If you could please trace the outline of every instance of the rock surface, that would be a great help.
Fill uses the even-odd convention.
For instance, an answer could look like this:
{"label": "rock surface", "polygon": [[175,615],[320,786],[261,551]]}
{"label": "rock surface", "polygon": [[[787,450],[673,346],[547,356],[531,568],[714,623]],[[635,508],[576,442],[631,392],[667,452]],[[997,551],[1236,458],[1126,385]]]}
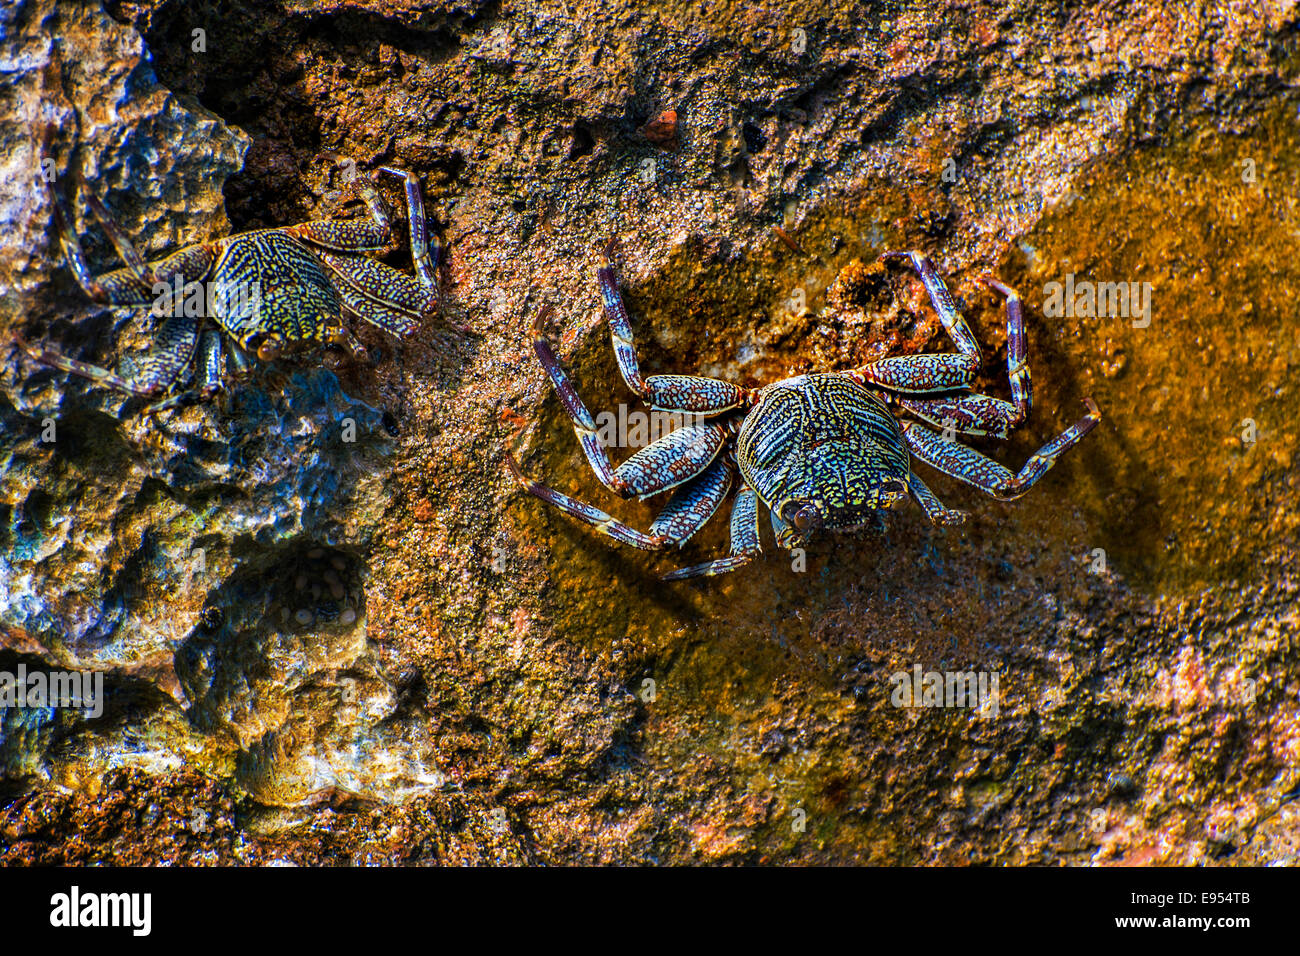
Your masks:
{"label": "rock surface", "polygon": [[[62,3],[20,2],[4,12],[0,272],[0,324],[102,364],[147,342],[147,319],[88,306],[57,252],[40,155],[72,196],[79,172],[148,255],[212,236],[329,214],[343,159],[419,173],[449,257],[443,276],[447,317],[476,331],[455,337],[434,322],[404,345],[360,329],[377,361],[331,373],[306,362],[265,370],[215,404],[163,415],[10,355],[0,381],[0,667],[91,668],[105,673],[106,713],[7,709],[0,718],[0,860],[11,862],[834,862],[925,863],[1293,862],[1300,739],[1296,558],[1297,175],[1300,10],[1294,3],[1166,5],[909,4],[905,14],[828,4],[658,4],[652,9],[460,2],[210,3]],[[754,387],[801,371],[847,368],[882,355],[951,349],[917,282],[873,263],[883,249],[926,249],[949,279],[984,350],[981,389],[1006,395],[1003,306],[972,281],[992,271],[1025,296],[1036,407],[1028,427],[992,456],[1016,466],[1095,398],[1106,420],[1021,501],[1001,505],[939,477],[927,481],[947,504],[973,512],[962,531],[940,532],[914,507],[889,514],[885,532],[819,538],[798,570],[783,551],[727,578],[665,586],[656,574],[726,551],[724,520],[670,556],[623,551],[518,492],[501,467],[509,447],[534,475],[646,528],[651,505],[611,501],[591,475],[528,344],[533,315],[553,302],[549,334],[593,410],[630,403],[609,349],[592,273],[611,237],[646,371],[704,372]],[[893,706],[891,676],[916,668],[998,675],[997,713]],[[1053,284],[1068,281],[1150,283],[1150,320],[1046,314]],[[95,268],[113,268],[112,251],[88,216],[84,231]]]}

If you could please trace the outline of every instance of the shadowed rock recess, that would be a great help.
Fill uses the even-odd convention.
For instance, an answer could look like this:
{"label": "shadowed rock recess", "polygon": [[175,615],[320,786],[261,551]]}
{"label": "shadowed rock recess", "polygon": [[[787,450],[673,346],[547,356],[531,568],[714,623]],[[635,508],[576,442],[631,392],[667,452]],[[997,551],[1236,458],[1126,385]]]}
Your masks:
{"label": "shadowed rock recess", "polygon": [[[107,2],[13,0],[0,14],[0,668],[102,673],[104,710],[0,709],[0,863],[1296,863],[1300,713],[1297,477],[1300,343],[1300,8],[1295,3],[745,2],[578,5],[464,0]],[[773,548],[730,576],[666,585],[659,573],[726,553],[726,520],[718,517],[676,554],[624,550],[519,491],[503,468],[507,448],[537,477],[646,529],[655,503],[616,501],[593,477],[529,344],[532,318],[551,302],[547,333],[592,411],[640,408],[618,378],[593,276],[610,238],[646,371],[710,373],[752,387],[805,371],[844,369],[887,354],[952,350],[916,279],[874,261],[884,249],[924,249],[947,278],[984,350],[979,389],[1007,398],[1005,311],[974,279],[992,272],[1024,295],[1035,408],[1009,443],[974,443],[1014,469],[1095,399],[1105,420],[1021,500],[1003,504],[917,466],[941,500],[973,517],[944,532],[912,505],[887,514],[884,530],[818,537],[799,560]],[[62,259],[49,189],[68,194],[94,271],[118,264],[76,185],[97,193],[148,259],[188,242],[333,214],[345,159],[414,170],[445,248],[444,316],[475,331],[461,336],[434,319],[403,343],[361,326],[371,359],[328,372],[314,357],[265,365],[214,402],[148,415],[144,403],[32,363],[8,343],[15,332],[105,366],[148,346],[150,316],[91,305]],[[896,705],[899,674],[971,672],[998,689],[985,708]],[[1094,314],[1098,283],[1125,283],[1137,314]]]}

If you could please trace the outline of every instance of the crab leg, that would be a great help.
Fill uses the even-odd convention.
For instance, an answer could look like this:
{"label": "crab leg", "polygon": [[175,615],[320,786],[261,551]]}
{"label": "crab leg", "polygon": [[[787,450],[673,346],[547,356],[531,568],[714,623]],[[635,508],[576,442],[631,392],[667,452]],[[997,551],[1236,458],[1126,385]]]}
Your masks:
{"label": "crab leg", "polygon": [[1027,359],[1022,306],[1018,294],[1002,282],[987,276],[978,281],[1006,297],[1007,323],[1007,369],[1013,399],[1011,403],[990,396],[979,394],[933,398],[899,398],[898,403],[924,421],[938,428],[950,428],[959,434],[1006,438],[1012,428],[1025,421],[1032,406],[1032,388]]}
{"label": "crab leg", "polygon": [[963,523],[969,516],[968,512],[946,508],[916,474],[912,474],[908,479],[909,490],[928,518],[932,523],[942,525],[953,525]]}
{"label": "crab leg", "polygon": [[663,536],[680,547],[702,527],[707,523],[726,498],[734,483],[736,473],[734,463],[723,457],[714,462],[707,470],[676,489],[663,509],[652,522],[650,529],[652,535]]}
{"label": "crab leg", "polygon": [[252,359],[249,353],[232,340],[227,353],[227,369],[236,379],[241,380],[251,375],[253,367]]}
{"label": "crab leg", "polygon": [[348,187],[359,197],[366,206],[373,222],[383,233],[385,245],[391,237],[391,224],[388,207],[378,192],[368,178],[354,176],[348,183]]}
{"label": "crab leg", "polygon": [[929,294],[931,302],[941,322],[958,349],[958,354],[922,355],[885,358],[844,374],[859,383],[893,391],[919,393],[942,392],[967,389],[979,370],[980,352],[971,330],[958,310],[944,281],[936,272],[930,259],[916,252],[888,252],[881,256],[881,260],[906,259],[918,273]]}
{"label": "crab leg", "polygon": [[199,345],[198,375],[200,393],[205,397],[211,397],[223,389],[222,374],[223,353],[220,333],[213,329],[207,329],[201,335]]}
{"label": "crab leg", "polygon": [[435,234],[431,248],[428,239],[424,206],[418,178],[411,172],[389,167],[379,167],[383,171],[403,179],[408,212],[409,238],[413,263],[422,285],[433,293],[431,310],[436,310],[438,303],[437,269],[441,256],[441,247]]}
{"label": "crab leg", "polygon": [[1022,421],[1017,406],[993,397],[977,393],[965,395],[932,399],[897,398],[898,404],[937,429],[950,430],[956,434],[981,437],[1007,438],[1011,429]]}
{"label": "crab leg", "polygon": [[57,227],[67,263],[87,297],[97,304],[131,307],[154,307],[161,315],[173,310],[171,299],[174,290],[169,287],[161,298],[157,294],[158,284],[169,285],[178,274],[187,283],[203,280],[210,271],[215,257],[208,247],[201,245],[182,250],[153,265],[145,265],[98,200],[88,194],[87,201],[129,267],[94,276],[89,272],[78,237],[69,227],[70,220],[59,195],[55,192],[54,212]]}
{"label": "crab leg", "polygon": [[111,243],[133,276],[143,284],[152,287],[156,280],[154,273],[141,257],[127,236],[122,231],[100,200],[92,193],[86,192],[85,201],[109,238]]}
{"label": "crab leg", "polygon": [[419,330],[421,320],[440,311],[440,293],[435,275],[441,251],[436,239],[430,252],[424,208],[418,180],[412,173],[389,167],[379,167],[384,172],[403,178],[408,212],[410,247],[418,281],[386,264],[351,254],[387,248],[392,228],[381,197],[369,181],[359,177],[349,183],[371,211],[371,220],[320,220],[284,229],[319,249],[318,254],[339,281],[338,286],[350,312],[397,337],[407,337]]}
{"label": "crab leg", "polygon": [[670,541],[664,535],[647,535],[621,522],[596,508],[539,483],[526,476],[513,456],[507,452],[506,458],[508,467],[516,481],[529,493],[553,505],[572,517],[593,526],[596,530],[621,543],[643,550],[651,551],[662,550]]}
{"label": "crab leg", "polygon": [[[149,396],[158,395],[175,381],[193,359],[199,336],[200,319],[178,315],[166,318],[159,325],[154,335],[155,345],[147,352],[130,363],[130,380],[135,386],[136,393]],[[123,369],[123,363],[119,363],[119,374]]]}
{"label": "crab leg", "polygon": [[926,393],[955,391],[968,388],[978,369],[978,359],[962,354],[928,354],[885,358],[843,374],[860,384],[873,386],[893,391]]}
{"label": "crab leg", "polygon": [[[636,453],[615,469],[598,435],[596,423],[546,340],[539,335],[534,341],[534,349],[568,415],[588,462],[602,484],[622,497],[647,497],[680,485],[704,471],[724,448],[733,431],[731,423],[710,423],[686,425],[671,432]],[[540,312],[534,325],[534,331],[539,330],[550,310],[549,305]]]}
{"label": "crab leg", "polygon": [[748,390],[722,380],[698,376],[676,375],[658,375],[643,379],[640,373],[629,318],[617,286],[617,281],[612,265],[608,261],[596,272],[615,355],[623,378],[628,387],[652,408],[673,411],[682,411],[710,415],[746,407],[752,402],[752,393]]}
{"label": "crab leg", "polygon": [[985,286],[1004,296],[1006,301],[1007,325],[1007,361],[1008,377],[1014,403],[1019,413],[1018,422],[1026,419],[1032,407],[1032,385],[1027,359],[1027,349],[1021,300],[1018,294],[1009,286],[990,276],[983,276],[978,281]]}
{"label": "crab leg", "polygon": [[358,256],[339,255],[321,251],[317,255],[330,269],[337,280],[336,287],[348,310],[358,317],[398,337],[409,337],[419,330],[421,315],[429,300],[428,294],[409,276],[380,262]]}
{"label": "crab leg", "polygon": [[72,220],[62,196],[57,190],[51,190],[52,204],[56,226],[67,262],[79,284],[90,299],[98,303],[141,304],[149,301],[148,295],[157,279],[98,198],[87,190],[84,194],[85,201],[105,232],[127,268],[98,278],[93,276],[87,267],[79,239],[72,227]]}
{"label": "crab leg", "polygon": [[680,580],[693,577],[722,575],[750,563],[761,551],[761,545],[758,528],[757,498],[753,490],[746,483],[738,491],[733,502],[730,521],[731,554],[727,557],[676,570],[663,576],[663,580]]}
{"label": "crab leg", "polygon": [[148,407],[145,413],[153,415],[178,406],[191,404],[197,400],[210,398],[223,389],[221,369],[223,358],[222,340],[221,335],[217,330],[209,328],[202,332],[199,339],[195,381],[194,387]]}
{"label": "crab leg", "polygon": [[[169,256],[155,267],[146,265],[99,200],[88,192],[85,199],[128,267],[95,277],[88,271],[78,236],[73,232],[60,194],[53,192],[56,223],[68,265],[88,298],[100,304],[140,308],[151,307],[158,311],[174,306],[171,289],[155,300],[157,286],[188,272],[190,282],[203,279],[211,269],[213,255],[207,247],[197,246]],[[192,358],[198,335],[198,320],[179,314],[164,318],[156,333],[157,345],[136,362],[130,374],[116,372],[70,358],[51,348],[31,345],[18,336],[15,341],[36,361],[90,380],[103,386],[146,397],[154,397],[174,382]]]}
{"label": "crab leg", "polygon": [[931,260],[919,252],[887,252],[879,256],[881,260],[907,260],[921,279],[929,295],[932,305],[945,329],[961,353],[974,359],[973,367],[978,368],[980,350],[972,332],[957,307],[943,279],[936,271]]}
{"label": "crab leg", "polygon": [[993,497],[1009,501],[1021,496],[1052,467],[1058,457],[1079,441],[1101,420],[1101,415],[1092,399],[1084,399],[1088,414],[1037,451],[1016,474],[976,451],[937,435],[923,426],[910,422],[903,425],[904,436],[915,457],[945,474],[978,488]]}
{"label": "crab leg", "polygon": [[355,176],[346,184],[365,204],[369,212],[369,218],[315,220],[290,226],[279,227],[281,231],[320,248],[341,253],[368,251],[378,252],[391,248],[391,223],[386,205],[372,183],[364,177]]}
{"label": "crab leg", "polygon": [[[733,430],[724,423],[683,425],[638,451],[615,469],[609,487],[623,497],[636,496],[643,499],[686,483],[707,469],[725,448]],[[597,443],[603,456],[605,449]]]}
{"label": "crab leg", "polygon": [[156,345],[133,363],[129,376],[122,376],[120,367],[116,373],[94,365],[71,359],[55,351],[31,345],[21,338],[17,338],[19,345],[32,357],[42,363],[94,381],[98,384],[145,397],[154,397],[173,383],[192,359],[197,341],[199,321],[192,317],[177,315],[165,319],[160,325],[155,335]]}
{"label": "crab leg", "polygon": [[16,334],[14,340],[32,359],[40,363],[93,381],[98,384],[125,392],[148,396],[152,394],[110,371],[94,365],[69,358],[54,350],[31,344]]}
{"label": "crab leg", "polygon": [[389,225],[386,221],[380,223],[367,219],[359,218],[346,220],[317,220],[290,226],[279,227],[281,231],[315,247],[339,253],[378,252],[388,248]]}

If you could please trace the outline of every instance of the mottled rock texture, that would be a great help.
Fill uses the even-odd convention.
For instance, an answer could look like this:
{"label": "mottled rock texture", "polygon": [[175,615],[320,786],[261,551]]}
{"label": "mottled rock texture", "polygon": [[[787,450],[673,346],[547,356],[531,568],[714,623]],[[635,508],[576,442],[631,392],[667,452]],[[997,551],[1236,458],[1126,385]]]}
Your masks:
{"label": "mottled rock texture", "polygon": [[[90,308],[58,254],[47,188],[93,188],[147,254],[211,236],[329,214],[343,159],[418,172],[444,243],[446,315],[477,333],[455,338],[434,322],[404,345],[358,329],[376,361],[332,374],[307,361],[265,369],[214,405],[151,418],[132,402],[8,355],[0,383],[0,666],[96,668],[110,688],[105,715],[9,710],[0,723],[0,860],[16,862],[827,862],[932,863],[1293,862],[1300,751],[1296,478],[1300,263],[1296,258],[1300,11],[1295,4],[659,4],[385,3],[16,3],[2,13],[0,324],[101,363],[147,342],[148,318]],[[990,454],[1015,467],[1095,398],[1106,420],[1021,501],[1003,505],[927,472],[941,499],[974,515],[960,532],[933,529],[915,507],[889,514],[886,532],[819,538],[799,571],[781,551],[728,578],[665,586],[656,574],[726,550],[722,519],[672,556],[623,551],[516,490],[501,465],[511,447],[534,475],[646,528],[652,506],[611,500],[591,475],[529,346],[532,317],[553,302],[548,332],[593,410],[631,403],[610,353],[592,273],[612,238],[646,371],[701,371],[754,387],[797,372],[850,367],[883,354],[951,349],[917,282],[873,264],[881,250],[922,248],[948,277],[984,350],[981,389],[1005,396],[1005,317],[973,279],[992,271],[1025,295],[1036,406],[1028,427]],[[890,676],[913,669],[997,672],[997,714],[893,706]],[[1078,281],[1150,284],[1151,320],[1044,314],[1051,284]],[[89,215],[87,250],[97,269],[116,263]]]}

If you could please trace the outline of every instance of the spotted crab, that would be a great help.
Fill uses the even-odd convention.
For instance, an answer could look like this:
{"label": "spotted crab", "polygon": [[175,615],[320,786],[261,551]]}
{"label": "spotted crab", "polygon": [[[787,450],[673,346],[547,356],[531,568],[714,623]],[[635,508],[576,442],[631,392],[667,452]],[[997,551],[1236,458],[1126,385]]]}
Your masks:
{"label": "spotted crab", "polygon": [[363,360],[367,351],[343,323],[344,315],[359,318],[401,338],[414,334],[423,319],[439,312],[437,274],[440,246],[428,243],[420,183],[413,173],[382,166],[379,170],[403,180],[408,217],[410,249],[417,278],[367,256],[394,248],[388,211],[376,188],[366,178],[355,176],[348,184],[369,210],[366,218],[330,219],[251,231],[185,247],[154,263],[145,263],[97,197],[83,189],[83,199],[111,241],[126,267],[97,276],[91,275],[61,195],[54,193],[54,210],[65,258],[84,293],[96,304],[150,310],[158,320],[153,332],[153,347],[142,356],[120,360],[116,372],[76,360],[48,347],[16,339],[25,352],[37,361],[120,391],[151,398],[164,394],[193,366],[192,388],[152,408],[157,409],[194,397],[210,397],[222,389],[223,337],[230,340],[228,359],[236,372],[248,371],[252,354],[265,362],[323,345],[325,364],[337,368],[347,355]]}
{"label": "spotted crab", "polygon": [[646,534],[587,504],[530,479],[508,453],[508,468],[524,490],[619,542],[649,552],[682,545],[706,523],[735,489],[730,512],[731,555],[664,574],[668,580],[723,574],[749,563],[760,553],[759,512],[766,508],[779,548],[800,548],[818,531],[842,531],[877,523],[880,510],[911,497],[934,524],[949,525],[965,521],[968,513],[946,508],[912,469],[914,459],[1003,501],[1019,498],[1102,419],[1095,402],[1084,398],[1087,414],[1033,454],[1017,473],[955,440],[959,436],[1004,438],[1027,418],[1032,402],[1021,299],[1012,288],[988,276],[979,281],[1005,298],[1011,402],[974,392],[972,385],[980,366],[980,348],[930,259],[917,252],[885,253],[883,260],[906,260],[919,276],[956,352],[884,358],[848,371],[798,375],[754,390],[713,378],[684,375],[641,376],[629,319],[608,260],[596,273],[619,370],[627,386],[652,409],[691,414],[692,420],[613,467],[592,417],[545,339],[538,333],[533,347],[572,423],[587,460],[603,486],[625,499],[673,492]]}

